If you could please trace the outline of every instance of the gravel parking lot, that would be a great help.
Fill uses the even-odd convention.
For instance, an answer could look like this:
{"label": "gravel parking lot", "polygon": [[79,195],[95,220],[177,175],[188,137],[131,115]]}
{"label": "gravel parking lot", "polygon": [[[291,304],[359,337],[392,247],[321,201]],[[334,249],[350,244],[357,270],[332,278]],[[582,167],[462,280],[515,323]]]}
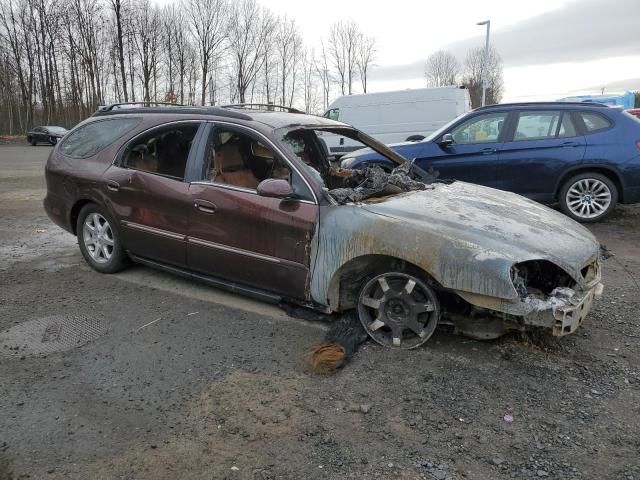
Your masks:
{"label": "gravel parking lot", "polygon": [[74,237],[51,224],[41,207],[44,190],[43,167],[51,147],[0,146],[0,461],[0,478],[78,479],[323,479],[327,478],[486,479],[521,478],[640,479],[640,329],[638,315],[640,308],[640,207],[619,207],[609,220],[590,228],[615,255],[605,262],[603,295],[586,323],[574,335],[544,344],[513,336],[482,343],[439,330],[424,348],[408,352],[388,351],[368,341],[349,366],[330,378],[305,373],[303,356],[310,345],[322,339],[326,325],[289,318],[276,308],[138,266],[116,275],[98,275],[83,262]]}

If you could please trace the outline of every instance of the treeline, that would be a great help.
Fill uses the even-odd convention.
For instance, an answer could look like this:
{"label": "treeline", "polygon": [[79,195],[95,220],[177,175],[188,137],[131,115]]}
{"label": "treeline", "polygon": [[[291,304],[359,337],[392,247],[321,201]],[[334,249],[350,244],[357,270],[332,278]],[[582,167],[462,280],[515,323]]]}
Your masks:
{"label": "treeline", "polygon": [[485,104],[490,105],[500,103],[502,98],[504,85],[502,60],[498,52],[492,46],[487,53],[483,47],[473,48],[468,51],[463,64],[450,52],[443,50],[436,51],[428,57],[425,66],[425,77],[427,86],[434,87],[449,85],[464,85],[469,91],[472,107],[476,108],[482,105],[482,92],[485,69],[487,84]]}
{"label": "treeline", "polygon": [[320,112],[327,107],[331,93],[348,94],[366,90],[368,72],[375,55],[375,41],[362,33],[354,22],[340,22],[330,27],[328,37],[322,40],[317,51],[305,45],[299,28],[293,19],[277,15],[254,0],[182,0],[161,8],[146,0],[0,0],[0,133],[20,135],[35,125],[55,124],[69,127],[93,113],[99,105],[118,102],[157,101],[195,105],[246,103],[272,103],[301,108],[309,112]]}

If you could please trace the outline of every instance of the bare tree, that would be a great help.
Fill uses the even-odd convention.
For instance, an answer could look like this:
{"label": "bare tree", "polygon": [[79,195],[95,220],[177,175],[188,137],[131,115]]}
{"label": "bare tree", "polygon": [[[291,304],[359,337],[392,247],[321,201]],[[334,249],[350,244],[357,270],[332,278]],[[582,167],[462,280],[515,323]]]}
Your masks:
{"label": "bare tree", "polygon": [[[139,71],[139,75],[142,82],[143,92],[143,99],[148,102],[156,98],[157,89],[155,85],[157,78],[157,67],[162,37],[162,28],[159,9],[157,6],[151,6],[149,0],[141,0],[138,7],[133,15],[134,35],[133,34],[134,43],[140,66]],[[152,81],[154,82],[153,95],[151,93],[151,85]]]}
{"label": "bare tree", "polygon": [[[472,107],[475,108],[481,105],[484,66],[485,62],[485,50],[481,47],[469,50],[465,62],[463,84],[469,91],[471,99]],[[490,105],[501,102],[503,91],[503,77],[502,60],[496,49],[491,46],[486,64],[487,71],[488,87],[486,93],[486,104]]]}
{"label": "bare tree", "polygon": [[459,63],[453,54],[447,51],[439,50],[430,55],[427,59],[425,67],[425,74],[427,86],[431,87],[435,87],[455,85],[459,79],[461,68]]}
{"label": "bare tree", "polygon": [[127,80],[125,70],[124,44],[123,37],[123,20],[122,18],[123,14],[122,10],[123,4],[122,0],[110,0],[110,5],[113,11],[116,28],[116,37],[118,56],[118,63],[119,63],[121,79],[123,91],[124,101],[128,103]]}
{"label": "bare tree", "polygon": [[273,15],[253,0],[237,0],[234,4],[231,15],[233,19],[230,23],[228,32],[231,69],[235,79],[239,102],[245,103],[247,89],[252,85],[264,63],[264,58],[266,54],[267,39],[272,34],[275,24]]}
{"label": "bare tree", "polygon": [[367,86],[368,72],[375,59],[376,50],[375,47],[375,39],[372,37],[368,37],[361,33],[357,45],[357,50],[356,63],[364,94],[367,93]]}
{"label": "bare tree", "polygon": [[328,55],[323,41],[321,39],[321,47],[319,59],[314,60],[316,73],[318,77],[321,81],[323,94],[323,109],[326,110],[329,104],[329,97],[331,88],[332,78],[331,76]]}
{"label": "bare tree", "polygon": [[357,25],[354,21],[341,22],[331,25],[329,36],[329,52],[337,72],[342,95],[351,95],[353,92],[353,82],[357,72],[357,64],[358,44],[360,37]]}
{"label": "bare tree", "polygon": [[293,20],[290,20],[285,17],[279,19],[274,38],[274,48],[276,55],[278,67],[280,90],[280,105],[292,105],[295,92],[296,76],[296,72],[300,58],[302,40],[298,28]]}
{"label": "bare tree", "polygon": [[222,53],[226,38],[227,22],[226,12],[231,8],[226,0],[185,0],[186,14],[193,36],[196,42],[200,65],[201,81],[201,90],[200,101],[203,106],[206,100],[206,93],[210,71],[212,64]]}

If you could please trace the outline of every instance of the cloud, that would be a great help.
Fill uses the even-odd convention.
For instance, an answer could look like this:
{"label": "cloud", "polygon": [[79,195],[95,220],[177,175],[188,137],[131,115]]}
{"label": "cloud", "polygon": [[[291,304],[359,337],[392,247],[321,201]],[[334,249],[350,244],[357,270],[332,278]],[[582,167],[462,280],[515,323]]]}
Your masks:
{"label": "cloud", "polygon": [[[505,68],[565,62],[591,61],[603,58],[630,55],[640,55],[639,27],[640,23],[640,6],[638,0],[583,0],[569,3],[562,7],[517,23],[504,30],[492,25],[495,29],[491,34],[491,42],[503,58]],[[425,59],[403,65],[380,67],[372,70],[371,78],[377,80],[423,77]],[[451,51],[462,63],[469,49],[483,45],[483,35],[440,46],[440,48]]]}

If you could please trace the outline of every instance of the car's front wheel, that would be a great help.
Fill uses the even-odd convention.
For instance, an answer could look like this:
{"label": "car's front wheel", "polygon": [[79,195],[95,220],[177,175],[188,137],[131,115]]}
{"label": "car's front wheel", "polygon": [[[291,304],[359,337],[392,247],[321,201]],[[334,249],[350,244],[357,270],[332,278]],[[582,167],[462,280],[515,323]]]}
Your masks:
{"label": "car's front wheel", "polygon": [[358,313],[360,321],[369,335],[378,343],[384,346],[405,349],[415,348],[426,342],[434,332],[439,319],[439,303],[435,291],[421,279],[409,274],[401,272],[390,272],[375,276],[365,283],[359,295],[358,304]]}
{"label": "car's front wheel", "polygon": [[81,210],[78,216],[76,227],[79,245],[82,255],[90,266],[101,273],[114,273],[123,269],[127,264],[128,258],[120,242],[119,235],[115,224],[104,210],[96,204],[87,204]]}
{"label": "car's front wheel", "polygon": [[611,213],[617,203],[618,197],[618,191],[614,182],[604,175],[593,172],[587,172],[576,175],[565,182],[559,193],[559,201],[562,211],[567,215],[575,220],[585,223],[593,223],[604,219]]}
{"label": "car's front wheel", "polygon": [[55,146],[57,143],[57,138],[52,136],[49,138],[49,142],[50,144]]}

